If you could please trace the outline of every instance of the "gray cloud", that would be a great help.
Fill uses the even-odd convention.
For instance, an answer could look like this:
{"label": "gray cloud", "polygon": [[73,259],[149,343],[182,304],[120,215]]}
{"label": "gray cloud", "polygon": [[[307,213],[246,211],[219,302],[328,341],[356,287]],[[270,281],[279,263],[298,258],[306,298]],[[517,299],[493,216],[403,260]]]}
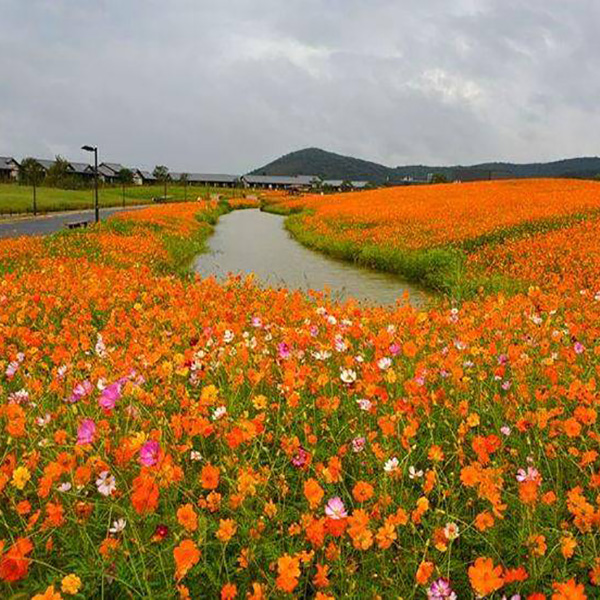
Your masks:
{"label": "gray cloud", "polygon": [[596,104],[600,89],[600,39],[597,33],[600,5],[596,0],[419,0],[212,0],[0,0],[0,154],[82,157],[81,143],[98,143],[105,158],[147,168],[163,162],[173,169],[243,172],[291,150],[313,145],[390,164],[423,163],[453,164],[495,159],[524,161],[597,154],[596,137],[600,122]]}

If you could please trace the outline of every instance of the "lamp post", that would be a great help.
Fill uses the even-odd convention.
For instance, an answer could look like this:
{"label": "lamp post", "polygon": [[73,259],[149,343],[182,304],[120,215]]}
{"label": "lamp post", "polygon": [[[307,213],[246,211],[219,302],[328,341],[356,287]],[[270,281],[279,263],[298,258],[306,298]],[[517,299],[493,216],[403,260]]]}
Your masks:
{"label": "lamp post", "polygon": [[84,145],[81,149],[85,151],[94,153],[94,178],[95,200],[94,204],[95,214],[95,222],[98,223],[99,221],[99,210],[98,187],[98,151],[97,147],[88,145]]}

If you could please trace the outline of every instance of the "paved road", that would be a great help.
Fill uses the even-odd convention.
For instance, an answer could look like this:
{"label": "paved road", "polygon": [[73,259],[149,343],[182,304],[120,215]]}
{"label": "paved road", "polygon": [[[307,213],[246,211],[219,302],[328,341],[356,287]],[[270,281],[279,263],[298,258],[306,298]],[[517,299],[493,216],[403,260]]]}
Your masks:
{"label": "paved road", "polygon": [[[19,219],[5,223],[0,222],[0,239],[12,237],[49,234],[64,229],[68,222],[75,221],[88,220],[91,224],[94,220],[94,210],[85,210],[83,211],[71,211],[52,215]],[[134,210],[146,207],[147,205],[142,205],[138,206],[118,207],[105,208],[100,210],[100,216],[101,220],[106,218],[115,213],[125,210]]]}

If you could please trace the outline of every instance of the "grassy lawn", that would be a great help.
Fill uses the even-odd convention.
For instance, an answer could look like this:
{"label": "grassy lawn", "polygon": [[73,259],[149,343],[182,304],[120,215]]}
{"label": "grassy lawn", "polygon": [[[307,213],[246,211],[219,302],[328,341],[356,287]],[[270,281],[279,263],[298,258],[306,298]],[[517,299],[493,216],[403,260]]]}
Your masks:
{"label": "grassy lawn", "polygon": [[[92,189],[74,190],[66,190],[54,188],[40,187],[37,191],[37,204],[39,212],[47,212],[93,208],[94,194]],[[33,212],[32,187],[13,184],[0,184],[0,215],[6,215]],[[150,203],[154,197],[161,197],[163,193],[163,187],[159,185],[151,186],[132,186],[125,189],[125,204],[130,205]],[[195,186],[187,186],[187,200],[194,200],[200,196],[206,198],[212,193],[219,193],[228,197],[243,195],[243,190],[220,188],[211,188]],[[99,202],[101,207],[121,206],[123,202],[123,193],[121,188],[117,186],[104,186],[99,189]],[[169,185],[167,195],[171,201],[183,201],[185,197],[185,188],[180,185]]]}

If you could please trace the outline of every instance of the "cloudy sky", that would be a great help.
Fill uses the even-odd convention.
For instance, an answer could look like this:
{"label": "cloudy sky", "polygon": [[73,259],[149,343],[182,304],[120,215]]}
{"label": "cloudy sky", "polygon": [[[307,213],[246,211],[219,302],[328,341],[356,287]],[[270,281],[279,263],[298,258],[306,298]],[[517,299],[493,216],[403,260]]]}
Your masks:
{"label": "cloudy sky", "polygon": [[239,173],[255,168],[284,153],[311,145],[388,164],[465,164],[494,159],[526,162],[600,153],[600,67],[600,0],[35,0],[0,0],[0,155],[51,157],[59,153],[73,160],[85,160],[81,143],[99,144],[102,159],[149,167],[162,163],[174,170]]}

